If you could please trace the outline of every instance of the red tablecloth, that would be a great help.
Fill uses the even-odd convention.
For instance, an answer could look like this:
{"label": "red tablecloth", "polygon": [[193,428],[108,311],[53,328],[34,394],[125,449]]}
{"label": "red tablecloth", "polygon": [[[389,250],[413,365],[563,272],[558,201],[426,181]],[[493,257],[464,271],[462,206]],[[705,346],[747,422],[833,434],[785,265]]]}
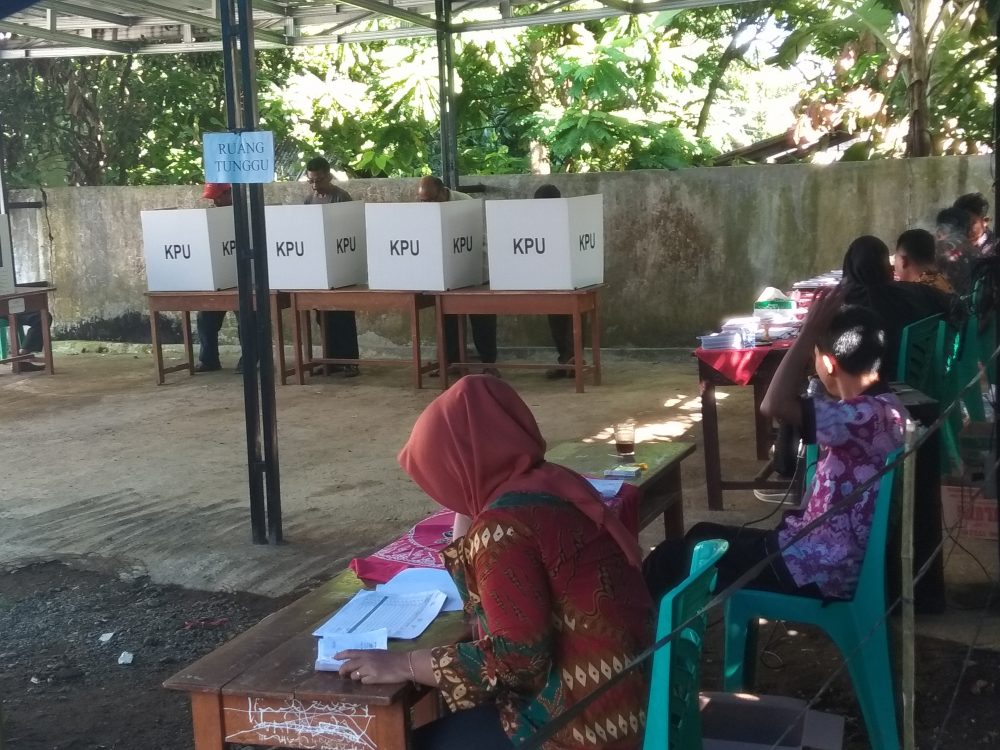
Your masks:
{"label": "red tablecloth", "polygon": [[695,350],[695,356],[735,384],[741,386],[747,385],[769,352],[775,349],[788,348],[792,345],[793,340],[780,340],[768,346],[761,346],[745,349],[732,349],[706,350],[700,347]]}
{"label": "red tablecloth", "polygon": [[[404,569],[418,567],[443,569],[440,551],[452,542],[452,530],[454,515],[451,511],[441,510],[419,522],[405,534],[376,552],[366,557],[354,558],[349,567],[363,580],[376,583],[384,583]],[[606,504],[615,511],[628,529],[638,535],[639,508],[641,497],[640,489],[624,482],[616,498],[605,499]]]}

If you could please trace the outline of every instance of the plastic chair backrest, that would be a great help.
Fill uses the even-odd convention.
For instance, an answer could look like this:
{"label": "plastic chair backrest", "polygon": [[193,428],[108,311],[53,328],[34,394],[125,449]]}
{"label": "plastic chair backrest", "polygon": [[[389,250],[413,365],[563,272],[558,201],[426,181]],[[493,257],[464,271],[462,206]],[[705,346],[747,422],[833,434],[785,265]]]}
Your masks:
{"label": "plastic chair backrest", "polygon": [[896,380],[903,382],[922,392],[928,393],[935,387],[935,355],[939,341],[939,324],[943,318],[941,313],[915,322],[903,328],[901,336]]}
{"label": "plastic chair backrest", "polygon": [[[699,750],[702,746],[699,698],[702,643],[707,623],[707,614],[701,614],[669,642],[654,653],[643,750]],[[716,582],[716,564],[729,547],[725,540],[707,540],[697,544],[693,552],[688,577],[665,595],[660,604],[656,632],[657,641],[669,634],[676,626],[694,616],[708,601]]]}

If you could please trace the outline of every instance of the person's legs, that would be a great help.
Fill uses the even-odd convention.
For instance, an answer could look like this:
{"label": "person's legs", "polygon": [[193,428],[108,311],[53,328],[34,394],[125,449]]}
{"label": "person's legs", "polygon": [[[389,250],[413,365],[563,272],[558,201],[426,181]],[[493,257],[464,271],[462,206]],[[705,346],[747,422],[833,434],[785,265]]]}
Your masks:
{"label": "person's legs", "polygon": [[[329,311],[323,313],[325,317],[326,342],[330,358],[356,359],[359,357],[359,350],[357,336],[356,315],[354,311]],[[358,365],[344,365],[337,368],[344,372],[346,376],[351,377],[358,373]]]}
{"label": "person's legs", "polygon": [[41,312],[29,312],[18,315],[17,319],[18,325],[27,328],[19,353],[24,354],[33,354],[40,353],[43,348],[42,321]]}
{"label": "person's legs", "polygon": [[196,317],[196,325],[199,341],[199,364],[196,369],[203,371],[220,369],[218,338],[226,313],[225,311],[199,311]]}
{"label": "person's legs", "polygon": [[474,345],[480,357],[480,361],[484,363],[495,363],[497,359],[497,315],[469,315]]}
{"label": "person's legs", "polygon": [[454,315],[445,315],[443,324],[446,356],[450,366],[459,360],[459,324],[458,317]]}
{"label": "person's legs", "polygon": [[[547,315],[548,322],[553,342],[557,352],[557,360],[559,364],[566,364],[571,362],[573,358],[573,318],[569,315]],[[546,378],[555,379],[570,377],[571,371],[560,368],[553,368],[545,371]]]}
{"label": "person's legs", "polygon": [[481,750],[511,750],[514,746],[502,728],[497,708],[493,705],[486,705],[449,714],[413,731],[412,750],[466,750],[471,747]]}

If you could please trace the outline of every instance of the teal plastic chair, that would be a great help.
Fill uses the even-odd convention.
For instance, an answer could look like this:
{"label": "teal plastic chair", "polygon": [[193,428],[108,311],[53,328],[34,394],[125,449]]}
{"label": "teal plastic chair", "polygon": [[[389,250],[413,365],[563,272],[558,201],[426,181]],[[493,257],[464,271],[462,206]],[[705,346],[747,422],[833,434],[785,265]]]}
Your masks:
{"label": "teal plastic chair", "polygon": [[[4,317],[0,317],[0,360],[7,358],[9,346],[9,325],[8,318]],[[18,341],[23,344],[23,332],[18,330]]]}
{"label": "teal plastic chair", "polygon": [[961,393],[961,398],[971,421],[978,422],[986,421],[982,389],[977,386],[961,392],[961,389],[979,376],[979,366],[982,346],[978,329],[979,323],[975,316],[969,315],[959,332],[946,324],[942,324],[943,358],[948,391],[954,397]]}
{"label": "teal plastic chair", "polygon": [[[700,682],[700,660],[708,615],[704,614],[694,620],[669,642],[654,653],[643,750],[700,750],[702,745],[699,698]],[[656,632],[657,641],[673,631],[674,627],[694,616],[708,601],[716,582],[716,564],[728,548],[728,542],[720,539],[699,542],[694,549],[688,577],[664,596],[660,604]]]}
{"label": "teal plastic chair", "polygon": [[[855,594],[853,600],[824,602],[818,599],[747,589],[738,592],[727,601],[725,615],[724,687],[727,691],[752,690],[756,661],[758,618],[785,620],[818,626],[828,634],[848,661],[848,668],[867,728],[870,747],[874,750],[900,750],[886,620],[885,557],[895,476],[895,471],[891,468],[881,477],[875,502],[872,527]],[[816,452],[813,447],[807,465],[814,467]],[[887,460],[887,465],[896,460],[900,454],[897,450]]]}

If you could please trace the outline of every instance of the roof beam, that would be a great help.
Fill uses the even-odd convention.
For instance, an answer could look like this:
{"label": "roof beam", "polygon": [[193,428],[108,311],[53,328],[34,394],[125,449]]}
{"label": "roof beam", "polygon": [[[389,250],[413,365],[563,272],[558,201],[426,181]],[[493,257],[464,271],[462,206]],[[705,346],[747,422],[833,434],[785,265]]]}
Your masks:
{"label": "roof beam", "polygon": [[[114,0],[116,6],[140,12],[148,16],[157,16],[183,24],[189,24],[193,26],[221,31],[221,24],[219,19],[143,0]],[[276,32],[258,29],[254,29],[254,37],[280,44],[285,44],[284,36]]]}
{"label": "roof beam", "polygon": [[125,44],[117,42],[110,42],[89,37],[60,31],[56,31],[32,25],[0,21],[0,31],[6,31],[19,36],[49,41],[59,43],[89,47],[119,54],[126,54],[134,51],[134,45]]}
{"label": "roof beam", "polygon": [[286,6],[282,6],[271,0],[253,0],[253,9],[258,10],[282,17],[290,16],[289,10]]}
{"label": "roof beam", "polygon": [[416,25],[436,30],[440,27],[438,21],[411,11],[395,7],[379,0],[342,0],[343,4],[361,8],[409,22]]}
{"label": "roof beam", "polygon": [[597,0],[602,4],[608,7],[630,13],[635,13],[635,4],[626,0]]}
{"label": "roof beam", "polygon": [[128,16],[113,13],[58,0],[42,0],[35,5],[44,9],[48,9],[68,15],[80,16],[126,27],[133,26],[133,19]]}

